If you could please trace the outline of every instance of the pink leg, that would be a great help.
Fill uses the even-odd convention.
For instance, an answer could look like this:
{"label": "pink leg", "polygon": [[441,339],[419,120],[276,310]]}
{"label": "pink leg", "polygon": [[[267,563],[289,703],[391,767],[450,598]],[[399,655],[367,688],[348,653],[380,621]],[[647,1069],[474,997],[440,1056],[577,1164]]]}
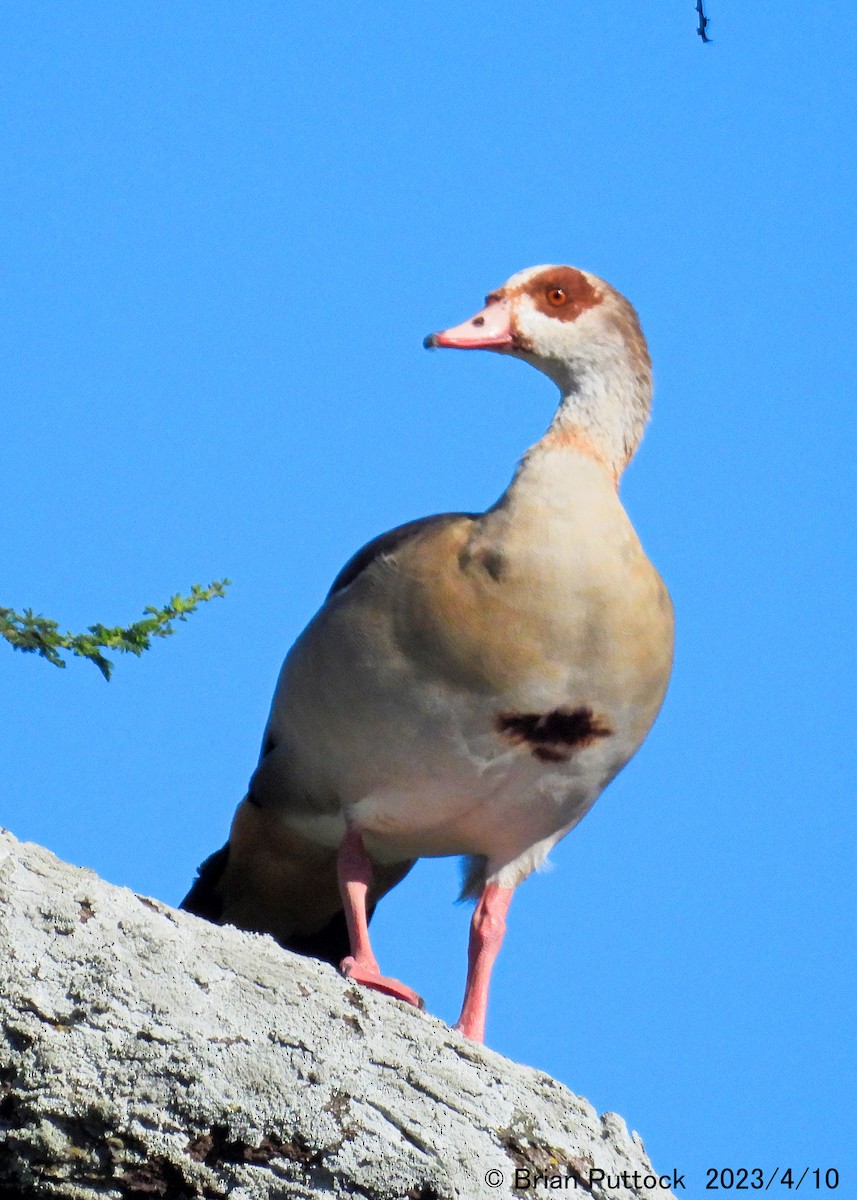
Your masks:
{"label": "pink leg", "polygon": [[369,939],[366,897],[372,878],[372,864],[366,853],[359,830],[348,831],[339,850],[337,860],[338,881],[348,929],[351,952],[340,964],[341,971],[348,978],[371,988],[399,998],[420,1008],[424,1007],[421,997],[411,989],[397,980],[382,976]]}
{"label": "pink leg", "polygon": [[462,1012],[454,1028],[473,1041],[483,1042],[485,1026],[490,975],[505,933],[505,919],[514,889],[490,883],[485,886],[474,912],[471,924],[468,959],[468,971]]}

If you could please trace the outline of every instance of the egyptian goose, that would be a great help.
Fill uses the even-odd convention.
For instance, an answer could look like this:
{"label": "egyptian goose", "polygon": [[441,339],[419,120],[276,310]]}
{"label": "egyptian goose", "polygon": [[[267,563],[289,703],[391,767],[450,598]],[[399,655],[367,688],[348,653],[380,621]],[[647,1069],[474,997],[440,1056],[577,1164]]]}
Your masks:
{"label": "egyptian goose", "polygon": [[289,652],[280,675],[257,769],[233,822],[228,844],[205,862],[183,906],[206,917],[273,934],[284,946],[336,961],[352,980],[417,1004],[420,998],[402,983],[381,975],[367,932],[373,905],[423,856],[464,855],[468,861],[462,895],[477,898],[471,927],[465,995],[457,1029],[473,1040],[483,1040],[490,972],[502,940],[512,890],[544,862],[549,850],[576,825],[645,739],[665,696],[672,661],[673,615],[667,589],[647,558],[618,497],[618,481],[640,440],[651,407],[651,362],[634,308],[601,278],[567,266],[538,266],[513,275],[472,319],[426,338],[425,346],[488,350],[522,359],[549,376],[560,388],[560,405],[545,435],[525,453],[507,490],[486,513],[436,515],[404,524],[369,543],[339,573],[324,604]]}

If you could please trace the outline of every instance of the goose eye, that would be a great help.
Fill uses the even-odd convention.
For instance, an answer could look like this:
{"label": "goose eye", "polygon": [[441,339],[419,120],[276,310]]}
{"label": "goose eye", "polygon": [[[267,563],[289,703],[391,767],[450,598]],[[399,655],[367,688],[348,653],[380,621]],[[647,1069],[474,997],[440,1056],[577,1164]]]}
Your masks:
{"label": "goose eye", "polygon": [[566,303],[568,297],[564,288],[556,286],[548,289],[546,295],[548,301],[553,307],[558,307]]}

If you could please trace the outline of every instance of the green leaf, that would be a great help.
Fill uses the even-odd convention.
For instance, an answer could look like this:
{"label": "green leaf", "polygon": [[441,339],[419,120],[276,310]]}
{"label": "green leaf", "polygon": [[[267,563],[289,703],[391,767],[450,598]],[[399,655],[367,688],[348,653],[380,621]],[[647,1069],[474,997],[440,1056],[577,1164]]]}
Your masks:
{"label": "green leaf", "polygon": [[85,634],[60,633],[58,623],[26,609],[22,615],[11,609],[0,607],[0,635],[16,650],[39,655],[56,666],[63,668],[67,665],[60,652],[65,651],[91,661],[109,682],[114,664],[101,653],[103,648],[139,656],[149,648],[153,637],[167,637],[175,632],[172,621],[183,621],[201,605],[215,598],[223,598],[232,581],[225,579],[211,582],[207,587],[193,583],[189,596],[174,595],[162,609],[147,605],[142,619],[126,627],[108,627],[99,623],[89,626]]}

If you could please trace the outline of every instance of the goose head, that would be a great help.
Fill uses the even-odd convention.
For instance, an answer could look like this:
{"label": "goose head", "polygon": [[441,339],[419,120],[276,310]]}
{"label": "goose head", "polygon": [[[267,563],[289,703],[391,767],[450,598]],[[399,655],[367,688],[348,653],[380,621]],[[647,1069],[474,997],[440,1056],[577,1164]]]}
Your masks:
{"label": "goose head", "polygon": [[486,297],[484,308],[460,324],[426,336],[423,344],[428,348],[485,349],[523,359],[553,380],[561,391],[561,401],[545,441],[575,441],[589,448],[617,479],[637,448],[650,413],[652,389],[651,361],[636,312],[628,300],[605,281],[585,271],[566,265],[541,265],[518,272]]}

